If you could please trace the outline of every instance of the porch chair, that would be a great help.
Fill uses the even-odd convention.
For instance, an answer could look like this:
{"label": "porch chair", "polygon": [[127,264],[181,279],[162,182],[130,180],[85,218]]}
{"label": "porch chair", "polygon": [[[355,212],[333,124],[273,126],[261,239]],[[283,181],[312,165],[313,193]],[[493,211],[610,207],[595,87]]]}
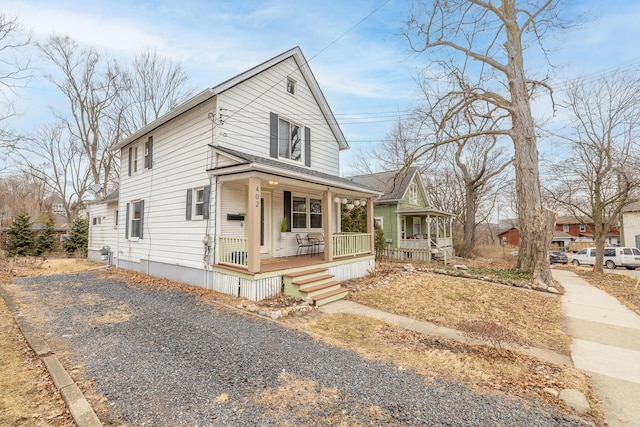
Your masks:
{"label": "porch chair", "polygon": [[319,254],[320,254],[320,248],[324,246],[324,234],[322,233],[310,233],[307,237],[308,241],[312,244],[312,255]]}
{"label": "porch chair", "polygon": [[305,241],[300,235],[301,234],[296,234],[296,238],[298,246],[297,251],[297,256],[301,255],[302,253],[303,248],[307,248],[307,253],[308,255],[310,249],[313,250],[313,243],[309,242],[309,240]]}

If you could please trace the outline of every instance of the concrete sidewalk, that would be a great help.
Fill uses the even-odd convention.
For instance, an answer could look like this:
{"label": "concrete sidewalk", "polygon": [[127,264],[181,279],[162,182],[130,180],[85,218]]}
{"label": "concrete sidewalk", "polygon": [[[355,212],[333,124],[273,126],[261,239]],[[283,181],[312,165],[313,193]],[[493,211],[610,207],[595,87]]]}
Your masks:
{"label": "concrete sidewalk", "polygon": [[564,286],[566,293],[562,297],[562,305],[565,315],[569,334],[572,338],[571,352],[575,367],[589,374],[591,383],[602,403],[607,424],[612,427],[640,427],[640,316],[623,306],[619,301],[583,280],[571,271],[552,269],[553,277]]}

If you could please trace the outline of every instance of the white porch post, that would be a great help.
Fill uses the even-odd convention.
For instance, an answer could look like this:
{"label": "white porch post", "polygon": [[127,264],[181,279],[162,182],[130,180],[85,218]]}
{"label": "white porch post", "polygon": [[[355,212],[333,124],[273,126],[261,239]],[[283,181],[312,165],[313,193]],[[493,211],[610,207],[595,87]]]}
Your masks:
{"label": "white porch post", "polygon": [[261,179],[254,177],[250,177],[248,184],[248,210],[246,219],[248,240],[248,271],[251,273],[258,273],[260,270],[260,222],[261,186]]}
{"label": "white porch post", "polygon": [[324,261],[333,261],[333,230],[335,229],[334,218],[333,196],[331,190],[326,190],[323,202],[324,206],[323,217],[323,228],[325,237],[324,240]]}
{"label": "white porch post", "polygon": [[374,213],[373,198],[369,197],[367,200],[367,231],[370,235],[370,249],[371,253],[375,254],[375,236],[374,217]]}
{"label": "white porch post", "polygon": [[427,248],[429,252],[428,256],[427,257],[429,264],[431,260],[431,244],[432,240],[431,235],[431,226],[430,215],[427,215],[427,233],[428,239]]}

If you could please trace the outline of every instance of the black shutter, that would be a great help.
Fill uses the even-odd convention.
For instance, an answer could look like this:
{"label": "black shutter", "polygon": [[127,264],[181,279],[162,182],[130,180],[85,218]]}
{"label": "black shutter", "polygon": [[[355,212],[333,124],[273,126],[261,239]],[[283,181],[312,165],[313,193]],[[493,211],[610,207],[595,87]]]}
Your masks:
{"label": "black shutter", "polygon": [[291,225],[291,215],[292,201],[291,192],[287,191],[284,191],[284,217],[286,220],[286,232],[290,232],[292,228]]}
{"label": "black shutter", "polygon": [[210,215],[210,194],[211,186],[209,185],[210,186],[205,186],[203,189],[203,218],[205,219],[209,219]]}
{"label": "black shutter", "polygon": [[129,228],[130,208],[130,203],[127,203],[126,205],[125,232],[125,239],[128,239],[129,235]]}
{"label": "black shutter", "polygon": [[192,189],[188,189],[187,191],[186,202],[186,220],[191,220],[192,216]]}
{"label": "black shutter", "polygon": [[148,169],[152,169],[153,163],[153,138],[154,137],[150,136],[148,142],[148,166],[147,164]]}
{"label": "black shutter", "polygon": [[270,115],[270,157],[274,158],[278,158],[278,115],[271,112]]}
{"label": "black shutter", "polygon": [[132,154],[133,148],[131,147],[129,147],[128,156],[128,176],[131,176],[132,174]]}
{"label": "black shutter", "polygon": [[305,134],[305,166],[310,167],[311,165],[311,133],[310,128],[306,127],[304,128]]}
{"label": "black shutter", "polygon": [[139,238],[142,239],[143,239],[144,222],[144,200],[141,200],[140,203],[140,225]]}

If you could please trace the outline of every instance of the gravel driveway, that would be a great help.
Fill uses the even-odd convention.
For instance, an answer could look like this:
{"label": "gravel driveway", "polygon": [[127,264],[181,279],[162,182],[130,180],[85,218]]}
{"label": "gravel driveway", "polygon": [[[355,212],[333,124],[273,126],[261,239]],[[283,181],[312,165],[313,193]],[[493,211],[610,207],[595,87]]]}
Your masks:
{"label": "gravel driveway", "polygon": [[127,284],[98,272],[18,279],[15,283],[19,291],[16,297],[27,313],[38,313],[32,321],[56,351],[65,351],[64,363],[77,363],[84,367],[83,377],[94,382],[94,391],[106,398],[110,413],[100,416],[105,424],[123,423],[138,426],[195,426],[400,425],[458,426],[577,426],[586,424],[559,414],[553,407],[497,394],[478,394],[459,383],[432,379],[386,364],[365,360],[355,353],[323,344],[302,333],[284,328],[273,322],[238,313],[216,304],[202,301],[190,293],[175,289],[141,287]]}

